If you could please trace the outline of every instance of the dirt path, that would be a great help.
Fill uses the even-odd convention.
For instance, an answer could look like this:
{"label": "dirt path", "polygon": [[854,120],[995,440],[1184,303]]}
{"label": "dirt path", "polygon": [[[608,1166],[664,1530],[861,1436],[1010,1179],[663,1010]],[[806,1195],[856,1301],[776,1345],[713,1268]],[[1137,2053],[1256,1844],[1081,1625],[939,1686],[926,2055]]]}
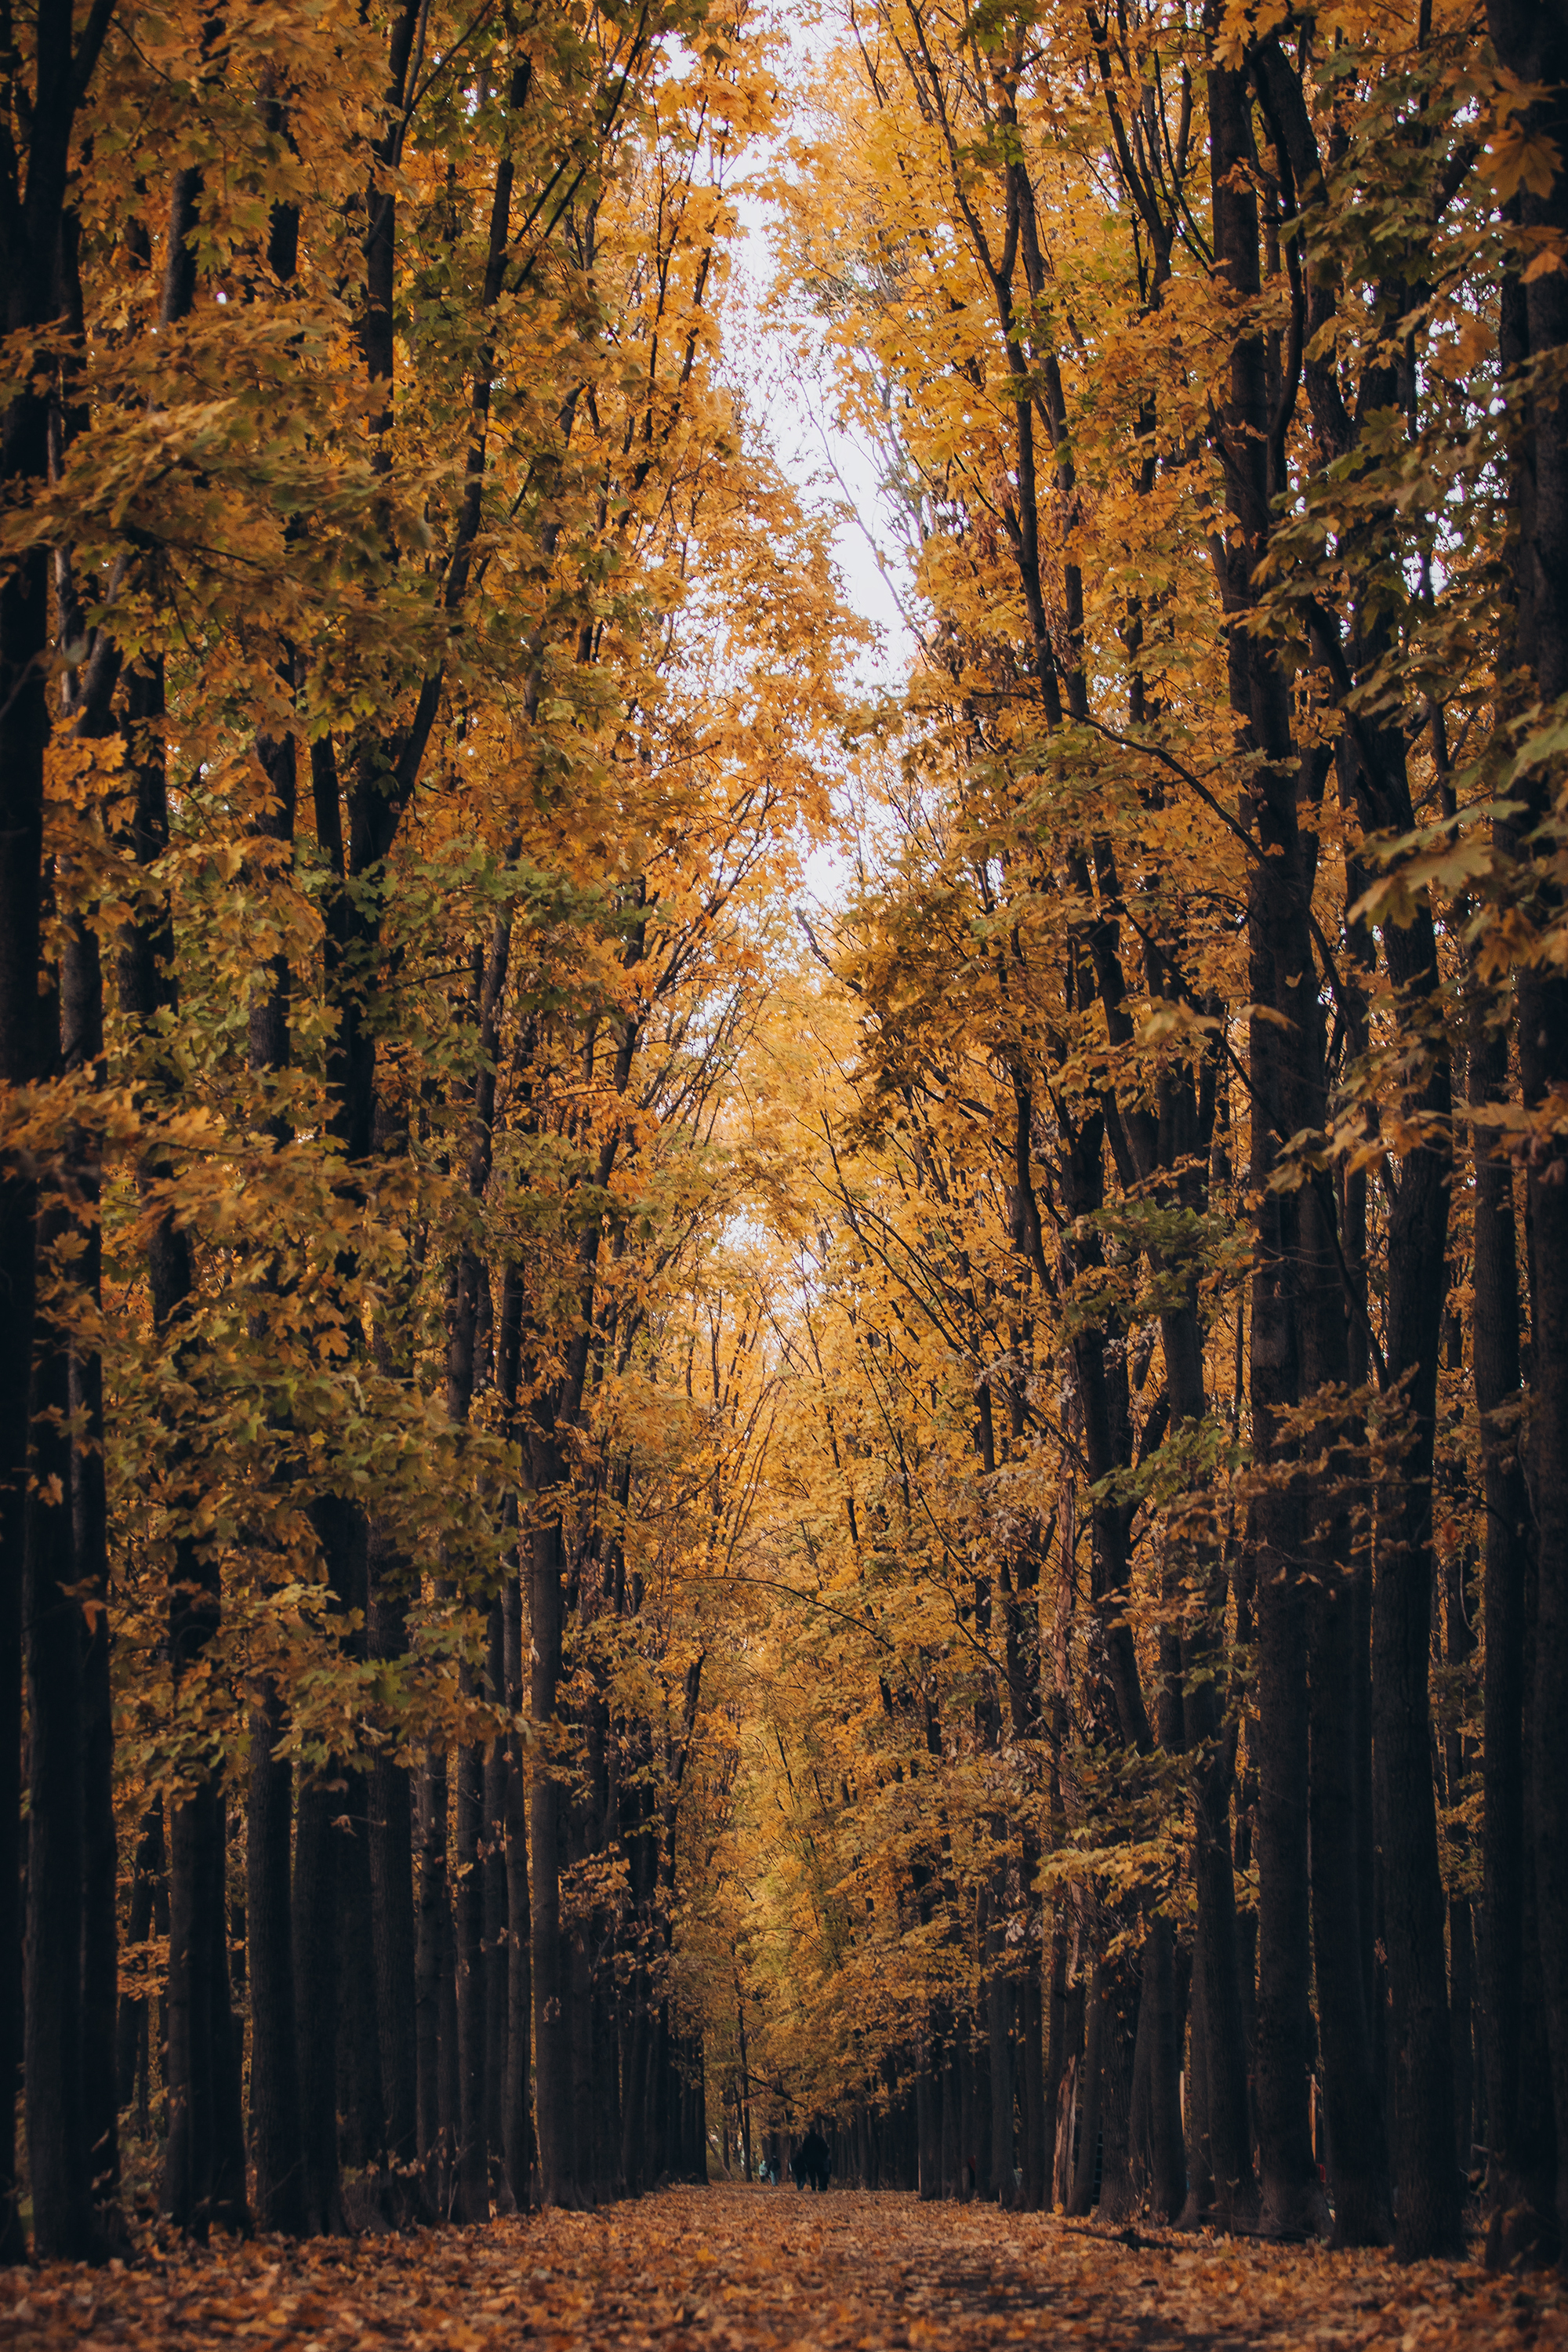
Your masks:
{"label": "dirt path", "polygon": [[0,2346],[22,2352],[203,2352],[230,2345],[250,2352],[340,2352],[386,2346],[401,2352],[614,2352],[621,2347],[675,2352],[978,2352],[992,2346],[1095,2344],[1130,2352],[1243,2352],[1243,2347],[1300,2347],[1303,2352],[1568,2352],[1568,2297],[1553,2280],[1491,2280],[1473,2265],[1426,2265],[1401,2272],[1381,2258],[1168,2235],[1131,2245],[1058,2221],[920,2202],[910,2196],[716,2187],[674,2190],[600,2211],[360,2242],[225,2242],[205,2252],[153,2244],[129,2267],[0,2272]]}

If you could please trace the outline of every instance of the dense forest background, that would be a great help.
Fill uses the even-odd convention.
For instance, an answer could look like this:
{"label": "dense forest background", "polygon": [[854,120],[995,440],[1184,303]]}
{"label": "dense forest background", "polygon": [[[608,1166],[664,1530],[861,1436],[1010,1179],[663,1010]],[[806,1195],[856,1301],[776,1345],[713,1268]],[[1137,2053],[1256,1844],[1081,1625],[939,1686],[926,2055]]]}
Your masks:
{"label": "dense forest background", "polygon": [[[1568,24],[1531,2],[859,0],[808,27],[739,0],[287,0],[240,10],[43,1],[7,9],[0,51],[0,278],[6,304],[0,523],[0,2259],[113,2253],[133,2212],[295,2233],[602,2199],[761,2164],[822,2121],[840,2179],[1440,2254],[1484,2222],[1496,2261],[1554,2257],[1568,2200]],[[897,690],[871,690],[824,492],[778,460],[780,418],[805,401],[877,456],[874,525],[912,650]]]}

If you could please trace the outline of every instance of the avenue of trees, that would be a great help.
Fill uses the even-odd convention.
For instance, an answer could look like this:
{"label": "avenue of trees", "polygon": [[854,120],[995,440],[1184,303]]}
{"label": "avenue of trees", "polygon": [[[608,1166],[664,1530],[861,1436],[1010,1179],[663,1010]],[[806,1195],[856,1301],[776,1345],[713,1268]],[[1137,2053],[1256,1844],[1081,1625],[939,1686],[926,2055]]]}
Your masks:
{"label": "avenue of trees", "polygon": [[[0,277],[6,302],[0,552],[0,2256],[104,2257],[144,2197],[183,2227],[312,2231],[601,2199],[760,2164],[820,2118],[841,2179],[1435,2254],[1554,2260],[1568,2234],[1568,26],[1530,1],[853,0],[807,37],[745,0],[387,0],[226,12],[80,0],[11,12],[0,59]],[[879,459],[879,530],[915,651],[897,691],[868,688],[824,509],[780,468],[733,270],[741,184],[771,196],[770,348]]]}

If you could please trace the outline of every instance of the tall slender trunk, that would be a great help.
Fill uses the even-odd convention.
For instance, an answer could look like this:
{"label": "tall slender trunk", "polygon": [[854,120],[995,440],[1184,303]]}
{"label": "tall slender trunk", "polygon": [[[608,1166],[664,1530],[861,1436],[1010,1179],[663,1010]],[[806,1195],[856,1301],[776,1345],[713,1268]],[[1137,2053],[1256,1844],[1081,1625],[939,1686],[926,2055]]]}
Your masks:
{"label": "tall slender trunk", "polygon": [[486,2125],[486,2034],[488,2020],[483,1949],[484,1884],[480,1850],[483,1832],[484,1772],[483,1750],[470,1742],[458,1751],[457,1798],[457,1884],[453,1905],[458,2033],[459,2116],[457,2168],[457,2217],[465,2222],[483,2222],[489,2216]]}
{"label": "tall slender trunk", "polygon": [[[0,1154],[0,2262],[19,2262],[25,2251],[18,2201],[15,2124],[25,2034],[22,1930],[21,1738],[29,1429],[36,1289],[37,1193],[30,1159]],[[79,35],[71,9],[46,8],[33,19],[30,102],[15,110],[4,166],[5,201],[0,206],[0,305],[17,357],[0,434],[0,497],[14,512],[42,494],[48,480],[50,388],[57,362],[42,352],[26,357],[27,341],[55,321],[63,306],[58,268],[69,218],[71,144],[77,112],[91,88],[110,12],[90,12]],[[0,583],[0,1086],[25,1089],[42,1076],[54,1049],[40,1000],[45,755],[49,731],[50,550],[43,538],[6,563]]]}
{"label": "tall slender trunk", "polygon": [[[155,1894],[163,1883],[164,1867],[163,1811],[161,1800],[148,1809],[140,1824],[132,1867],[132,1889],[123,1958],[144,1957],[141,1950],[153,1933]],[[136,2096],[139,2075],[144,2083],[148,2020],[148,1995],[141,1993],[120,2000],[117,2030],[116,2079],[119,2106],[128,2106]]]}
{"label": "tall slender trunk", "polygon": [[[1389,1223],[1386,1357],[1390,1381],[1403,1384],[1403,1457],[1379,1494],[1373,1606],[1373,1792],[1383,1876],[1384,1942],[1388,1955],[1396,2084],[1397,2175],[1396,2248],[1404,2259],[1424,2259],[1457,2251],[1462,2242],[1458,2173],[1453,2147],[1453,2074],[1429,1696],[1433,1574],[1432,1478],[1441,1328],[1447,1291],[1449,1079],[1446,1047],[1433,1047],[1430,1072],[1416,1098],[1426,1139],[1404,1160]],[[1436,1002],[1440,981],[1431,913],[1423,906],[1409,927],[1385,929],[1390,979],[1414,1010]],[[1391,778],[1403,747],[1395,745],[1384,757]]]}
{"label": "tall slender trunk", "polygon": [[304,2230],[310,2235],[337,2234],[343,2229],[339,2164],[337,2095],[339,1834],[334,1826],[340,1805],[338,1793],[316,1780],[302,1781],[298,1793],[292,1900],[293,1964],[303,2168]]}
{"label": "tall slender trunk", "polygon": [[1185,2142],[1187,2192],[1181,2218],[1181,2227],[1196,2227],[1215,2199],[1215,2189],[1210,2148],[1209,2107],[1210,2084],[1206,2038],[1205,2006],[1202,1969],[1194,1953],[1189,2009],[1189,2033],[1185,2075]]}
{"label": "tall slender trunk", "polygon": [[[294,1972],[291,1859],[293,1771],[278,1752],[287,1724],[277,1682],[267,1676],[255,1694],[249,1725],[250,1756],[247,1800],[247,1893],[251,2010],[250,2111],[258,2227],[294,2237],[303,2233],[307,2215]],[[265,1084],[280,1076],[289,1064],[291,975],[287,956],[280,951],[270,962],[248,1008],[248,1069]],[[259,738],[257,747],[269,797],[254,822],[258,839],[292,852],[297,807],[297,747],[291,735]],[[290,1131],[281,1113],[273,1108],[261,1122],[275,1147],[285,1143]],[[273,873],[264,852],[258,879],[270,882]],[[292,685],[295,664],[289,659],[288,683]]]}
{"label": "tall slender trunk", "polygon": [[[81,2061],[83,2119],[93,2205],[100,2213],[113,2203],[120,2179],[116,2062],[118,1851],[113,1806],[113,1735],[102,1361],[96,1344],[75,1338],[69,1350],[71,1546],[75,1580],[84,1612],[80,1672],[82,1807]],[[100,1084],[103,1045],[102,973],[97,934],[78,914],[67,919],[61,962],[61,1046],[65,1072],[79,1083]],[[101,1309],[100,1143],[78,1126],[69,1136],[69,1181],[79,1225],[75,1293],[92,1318]]]}
{"label": "tall slender trunk", "polygon": [[338,2042],[338,2105],[345,2160],[359,2168],[376,2162],[386,2149],[385,2110],[383,2091],[370,1840],[371,1776],[368,1770],[350,1770],[341,1802],[339,1845],[338,1963],[341,2003]]}
{"label": "tall slender trunk", "polygon": [[243,2035],[234,2011],[226,1883],[226,1806],[221,1791],[216,1794],[213,1864],[216,1884],[209,1895],[216,1929],[209,1947],[211,1971],[209,1989],[213,2081],[213,2217],[233,2231],[249,2228],[243,2102]]}
{"label": "tall slender trunk", "polygon": [[[985,2009],[991,2097],[990,2175],[993,2194],[1004,2206],[1012,2203],[1015,2147],[1013,2055],[1014,1987],[1007,1978],[994,1974],[986,1991]],[[1001,1960],[1001,1938],[998,1935],[996,1959]]]}
{"label": "tall slender trunk", "polygon": [[293,1769],[276,1753],[283,1725],[283,1707],[269,1677],[261,1684],[251,1717],[247,1837],[247,1906],[251,2017],[250,2113],[257,2227],[293,2237],[304,2234],[306,2208],[295,1999],[290,1864]]}
{"label": "tall slender trunk", "polygon": [[1045,2047],[1044,1990],[1038,1956],[1031,1951],[1029,1968],[1019,1990],[1021,2013],[1022,2108],[1025,2137],[1022,2199],[1023,2210],[1039,2211],[1046,2204],[1047,2182],[1047,2132],[1045,2077]]}
{"label": "tall slender trunk", "polygon": [[559,1522],[548,1519],[532,1531],[530,1559],[531,1714],[537,1742],[530,1792],[531,1909],[537,2123],[542,2198],[549,2205],[574,2200],[575,2190],[575,2147],[571,2107],[570,2052],[566,2031],[567,2005],[560,1908],[563,1790],[552,1743],[556,1738],[556,1696],[561,1668],[562,1610]]}
{"label": "tall slender trunk", "polygon": [[[1557,2244],[1568,2245],[1568,1788],[1562,1767],[1561,1731],[1568,1704],[1568,1144],[1557,1128],[1542,1126],[1531,1142],[1526,1172],[1531,1307],[1531,1496],[1537,1535],[1538,1596],[1533,1663],[1533,1751],[1526,1759],[1532,1803],[1537,1947],[1555,2112]],[[1568,398],[1560,372],[1568,340],[1568,278],[1531,269],[1522,290],[1528,358],[1544,371],[1539,392],[1511,421],[1510,462],[1520,484],[1514,552],[1520,606],[1519,658],[1533,675],[1533,698],[1552,709],[1568,691]],[[1521,125],[1555,161],[1549,186],[1536,181],[1519,190],[1520,226],[1543,247],[1568,230],[1568,32],[1560,11],[1515,0],[1492,0],[1489,18],[1501,65],[1542,93]],[[1556,965],[1530,962],[1518,974],[1520,1075],[1526,1110],[1541,1112],[1568,1080],[1568,982]],[[1532,840],[1534,921],[1561,920],[1563,896],[1551,830]],[[1552,817],[1553,781],[1539,770],[1521,788],[1529,804],[1523,835]],[[1504,301],[1518,315],[1518,289],[1510,289]],[[1510,408],[1521,405],[1518,387],[1509,383]]]}
{"label": "tall slender trunk", "polygon": [[[492,2185],[506,2179],[505,2102],[508,2057],[510,1890],[506,1855],[507,1740],[498,1737],[490,1741],[485,1752],[482,1828],[484,1995],[486,2003],[484,2119],[489,2169]],[[504,1659],[504,1604],[499,1598],[491,1608],[489,1676],[491,1697],[498,1706],[503,1704],[506,1687]]]}
{"label": "tall slender trunk", "polygon": [[[1388,2244],[1394,2235],[1393,2200],[1382,2084],[1373,2041],[1367,1965],[1373,1945],[1363,1850],[1371,1851],[1370,1549],[1356,1526],[1358,1507],[1370,1516],[1364,1418],[1356,1412],[1321,1419],[1318,1443],[1327,1468],[1311,1528],[1312,1586],[1310,1605],[1310,1813],[1312,1929],[1327,2150],[1335,2245]],[[1331,1223],[1339,1206],[1326,1188],[1304,1204],[1301,1315],[1304,1389],[1330,1393],[1365,1389],[1368,1372],[1364,1176],[1356,1171],[1343,1185],[1348,1282],[1342,1276]],[[1365,1049],[1365,991],[1358,973],[1352,994],[1357,1049]],[[1354,763],[1342,751],[1338,771],[1342,801],[1352,796]],[[1358,925],[1352,940],[1371,952]]]}
{"label": "tall slender trunk", "polygon": [[[1258,2204],[1251,2150],[1241,1957],[1237,1928],[1229,1812],[1234,1769],[1233,1741],[1218,1735],[1214,1675],[1215,1631],[1223,1609],[1224,1577],[1219,1573],[1201,1622],[1184,1643],[1187,1747],[1203,1758],[1196,1782],[1194,1872],[1198,1887],[1194,2011],[1200,2022],[1204,2072],[1201,2093],[1205,2156],[1217,2217],[1236,2226],[1255,2225]],[[1186,2216],[1194,2221],[1201,2208],[1188,2208]]]}
{"label": "tall slender trunk", "polygon": [[439,2066],[441,1949],[445,1930],[444,1914],[447,1902],[447,1789],[445,1751],[432,1750],[426,1757],[419,1782],[419,1840],[416,1958],[416,2121],[418,2158],[425,2170],[428,2203],[438,2211],[445,2209],[443,2172],[447,2155],[442,2146]]}
{"label": "tall slender trunk", "polygon": [[[514,1727],[507,1736],[504,1751],[505,1860],[508,1912],[506,2066],[502,2118],[502,2139],[509,2179],[519,2210],[531,2202],[534,2152],[531,2096],[532,2034],[532,1942],[527,1836],[528,1790],[521,1731]],[[514,1719],[522,1710],[521,1630],[522,1622],[521,1575],[514,1565],[509,1571],[504,1596],[503,1646],[506,1701]]]}
{"label": "tall slender trunk", "polygon": [[1101,2126],[1103,2063],[1107,1985],[1103,1966],[1097,1958],[1085,1998],[1085,2032],[1078,2119],[1077,2144],[1067,2210],[1070,2216],[1088,2215],[1093,2208]]}
{"label": "tall slender trunk", "polygon": [[[412,1783],[407,1767],[378,1751],[370,1769],[368,1833],[378,2026],[387,2157],[402,2172],[416,2164],[419,2153]],[[405,1655],[407,1640],[403,1583],[409,1570],[374,1522],[369,1532],[370,1647],[373,1658],[390,1661]]]}
{"label": "tall slender trunk", "polygon": [[1353,1745],[1347,1736],[1352,1693],[1355,1593],[1352,1579],[1330,1563],[1321,1570],[1312,1603],[1311,1768],[1310,1789],[1312,1927],[1316,1963],[1329,2170],[1334,2202],[1334,2243],[1341,2245],[1388,2244],[1394,2232],[1383,2103],[1367,2009],[1362,1943],[1372,1941],[1361,1924]]}
{"label": "tall slender trunk", "polygon": [[[1454,2147],[1461,2177],[1468,2177],[1477,2137],[1474,2019],[1474,1943],[1470,1901],[1463,1894],[1449,1894],[1447,1903],[1451,2031],[1454,2090]],[[1445,1564],[1444,1618],[1447,1663],[1456,1676],[1468,1679],[1476,1641],[1469,1616],[1472,1596],[1467,1591],[1468,1554],[1454,1553]],[[1445,1730],[1444,1755],[1447,1802],[1451,1811],[1462,1805],[1472,1765],[1469,1744],[1457,1725],[1451,1723]],[[1461,1851],[1468,1845],[1468,1832],[1461,1828],[1455,1833]]]}
{"label": "tall slender trunk", "polygon": [[[1476,1128],[1472,1368],[1481,1433],[1486,1514],[1482,1788],[1481,2016],[1488,2092],[1488,2199],[1495,2215],[1520,2202],[1550,2209],[1552,2189],[1538,2162],[1521,2163],[1519,2133],[1525,1956],[1525,1612],[1529,1540],[1529,1508],[1521,1452],[1518,1255],[1512,1168],[1483,1124]],[[1488,1106],[1505,1098],[1508,1086],[1508,1031],[1488,1022],[1479,1003],[1473,1013],[1468,1054],[1471,1101]]]}
{"label": "tall slender trunk", "polygon": [[[1321,1042],[1310,915],[1312,868],[1297,818],[1302,773],[1291,736],[1289,681],[1273,649],[1243,625],[1255,603],[1268,535],[1270,404],[1264,338],[1249,320],[1236,329],[1222,428],[1233,529],[1215,555],[1229,635],[1230,696],[1247,749],[1257,756],[1244,803],[1245,825],[1257,851],[1248,874],[1249,998],[1263,1012],[1249,1024],[1253,1192],[1259,1203],[1251,1305],[1250,1396],[1259,1486],[1247,1516],[1256,1580],[1258,1927],[1257,2068],[1262,2228],[1281,2232],[1326,2228],[1327,2215],[1312,2161],[1307,2106],[1310,2035],[1307,1803],[1310,1718],[1304,1676],[1303,1512],[1287,1418],[1302,1396],[1299,1301],[1301,1193],[1269,1191],[1279,1146],[1323,1117]],[[1255,301],[1261,290],[1258,212],[1248,169],[1253,150],[1247,91],[1240,75],[1218,67],[1209,71],[1210,155],[1216,262],[1236,301]],[[1210,2055],[1218,2038],[1210,2004]]]}
{"label": "tall slender trunk", "polygon": [[[27,2143],[33,2191],[34,2249],[37,2259],[85,2260],[94,2249],[81,2071],[82,1828],[80,1610],[72,1591],[77,1576],[71,1539],[68,1359],[65,1343],[46,1328],[39,1333],[34,1374],[32,1493],[27,1515],[26,1644],[30,1762],[26,2021]],[[56,1208],[44,1221],[44,1244],[63,1235],[65,1212]]]}

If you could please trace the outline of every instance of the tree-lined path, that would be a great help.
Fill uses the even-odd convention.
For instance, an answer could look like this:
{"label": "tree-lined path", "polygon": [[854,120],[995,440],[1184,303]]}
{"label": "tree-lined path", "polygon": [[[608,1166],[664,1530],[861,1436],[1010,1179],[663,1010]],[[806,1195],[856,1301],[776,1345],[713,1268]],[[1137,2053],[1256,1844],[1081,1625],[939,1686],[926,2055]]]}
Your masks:
{"label": "tree-lined path", "polygon": [[1568,2343],[1568,2299],[1556,2283],[1500,2281],[1472,2264],[1400,2267],[1377,2255],[1334,2261],[1317,2252],[1157,2234],[1136,2243],[1037,2217],[1020,2223],[983,2206],[924,2208],[911,2195],[713,2187],[669,2191],[594,2215],[554,2212],[532,2221],[287,2250],[273,2242],[200,2253],[171,2244],[136,2271],[93,2274],[57,2266],[36,2277],[0,2273],[0,2338],[22,2352],[210,2352],[231,2344],[239,2352],[1005,2352],[1005,2347],[1090,2345],[1116,2352],[1548,2352]]}
{"label": "tree-lined path", "polygon": [[[1165,2306],[1039,2219],[1230,2242],[1156,2266],[1256,2326],[1318,2278],[1343,2314],[1362,2252],[1551,2272],[1568,2251],[1568,20],[1552,0],[6,0],[0,47],[0,2263],[110,2264],[156,2242],[231,2245],[164,2284],[260,2275],[249,2235],[325,2277],[354,2231],[498,2228],[494,2241],[421,2239],[415,2271],[657,2242],[656,2296],[708,2231],[700,2195],[797,2153],[921,2207],[714,2198],[725,2277],[767,2331],[906,2327],[1004,2325],[1008,2260],[1053,2325],[1155,2331]],[[869,533],[906,624],[880,650],[844,578],[839,488],[787,458],[810,424],[868,454]],[[404,2255],[362,2256],[395,2299]]]}

